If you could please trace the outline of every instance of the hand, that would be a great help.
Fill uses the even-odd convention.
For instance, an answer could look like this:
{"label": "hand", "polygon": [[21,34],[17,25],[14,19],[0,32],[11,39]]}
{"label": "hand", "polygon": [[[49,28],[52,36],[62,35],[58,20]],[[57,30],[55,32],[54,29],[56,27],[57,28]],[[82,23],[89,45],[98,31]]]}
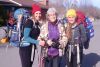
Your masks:
{"label": "hand", "polygon": [[38,39],[40,42],[41,38],[42,37],[38,37],[37,41]]}
{"label": "hand", "polygon": [[62,40],[64,42],[68,42],[68,38],[67,37],[63,37]]}
{"label": "hand", "polygon": [[47,43],[50,47],[51,46],[53,42],[50,40],[48,40]]}
{"label": "hand", "polygon": [[66,46],[64,44],[60,44],[59,47],[61,49],[65,48]]}
{"label": "hand", "polygon": [[39,43],[40,46],[44,46],[45,45],[45,41],[40,40]]}

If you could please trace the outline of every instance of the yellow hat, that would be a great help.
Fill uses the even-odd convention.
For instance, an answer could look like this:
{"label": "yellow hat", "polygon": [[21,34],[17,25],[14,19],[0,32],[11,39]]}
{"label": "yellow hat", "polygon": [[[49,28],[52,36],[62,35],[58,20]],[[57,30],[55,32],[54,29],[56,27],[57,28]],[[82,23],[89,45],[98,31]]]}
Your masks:
{"label": "yellow hat", "polygon": [[76,17],[76,10],[72,9],[69,9],[66,14],[66,17]]}

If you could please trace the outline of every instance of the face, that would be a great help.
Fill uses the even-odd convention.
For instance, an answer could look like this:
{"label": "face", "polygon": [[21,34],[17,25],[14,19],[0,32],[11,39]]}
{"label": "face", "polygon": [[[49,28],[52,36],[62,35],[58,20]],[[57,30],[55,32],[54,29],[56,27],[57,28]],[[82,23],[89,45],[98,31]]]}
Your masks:
{"label": "face", "polygon": [[77,18],[73,17],[67,17],[68,22],[73,24],[74,22],[75,24],[75,19]]}
{"label": "face", "polygon": [[57,17],[55,13],[50,13],[49,15],[48,13],[48,18],[50,22],[55,22],[57,18]]}
{"label": "face", "polygon": [[35,12],[33,16],[34,16],[35,20],[38,20],[38,22],[41,18],[41,13],[42,12],[39,11]]}

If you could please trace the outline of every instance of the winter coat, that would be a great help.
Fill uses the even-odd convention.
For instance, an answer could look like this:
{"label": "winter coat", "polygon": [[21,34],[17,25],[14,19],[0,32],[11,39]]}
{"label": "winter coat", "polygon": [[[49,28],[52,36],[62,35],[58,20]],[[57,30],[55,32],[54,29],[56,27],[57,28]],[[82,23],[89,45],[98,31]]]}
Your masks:
{"label": "winter coat", "polygon": [[[75,44],[76,43],[80,43],[78,44],[83,43],[87,41],[86,30],[83,24],[79,24],[79,26],[77,23],[73,25],[72,28],[72,36],[71,34],[72,37],[70,41],[70,42]],[[65,25],[65,28],[67,28],[67,22]]]}
{"label": "winter coat", "polygon": [[[59,35],[59,40],[58,40],[61,45],[66,45],[67,43],[67,38],[65,32],[64,26],[59,22],[57,26],[58,26],[59,33],[60,37]],[[48,21],[41,27],[40,32],[40,34],[39,38],[41,38],[47,41],[48,41],[48,35],[49,31],[48,30]],[[57,20],[57,22],[58,22],[58,21]]]}

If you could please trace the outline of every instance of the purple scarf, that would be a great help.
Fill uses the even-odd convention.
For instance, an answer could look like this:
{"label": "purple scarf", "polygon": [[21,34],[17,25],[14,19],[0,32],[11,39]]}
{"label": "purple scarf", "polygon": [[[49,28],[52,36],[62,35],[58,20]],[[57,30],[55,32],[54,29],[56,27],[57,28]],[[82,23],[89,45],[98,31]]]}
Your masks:
{"label": "purple scarf", "polygon": [[60,35],[59,34],[58,23],[55,23],[55,24],[51,22],[49,22],[48,25],[48,39],[54,40],[58,40]]}

